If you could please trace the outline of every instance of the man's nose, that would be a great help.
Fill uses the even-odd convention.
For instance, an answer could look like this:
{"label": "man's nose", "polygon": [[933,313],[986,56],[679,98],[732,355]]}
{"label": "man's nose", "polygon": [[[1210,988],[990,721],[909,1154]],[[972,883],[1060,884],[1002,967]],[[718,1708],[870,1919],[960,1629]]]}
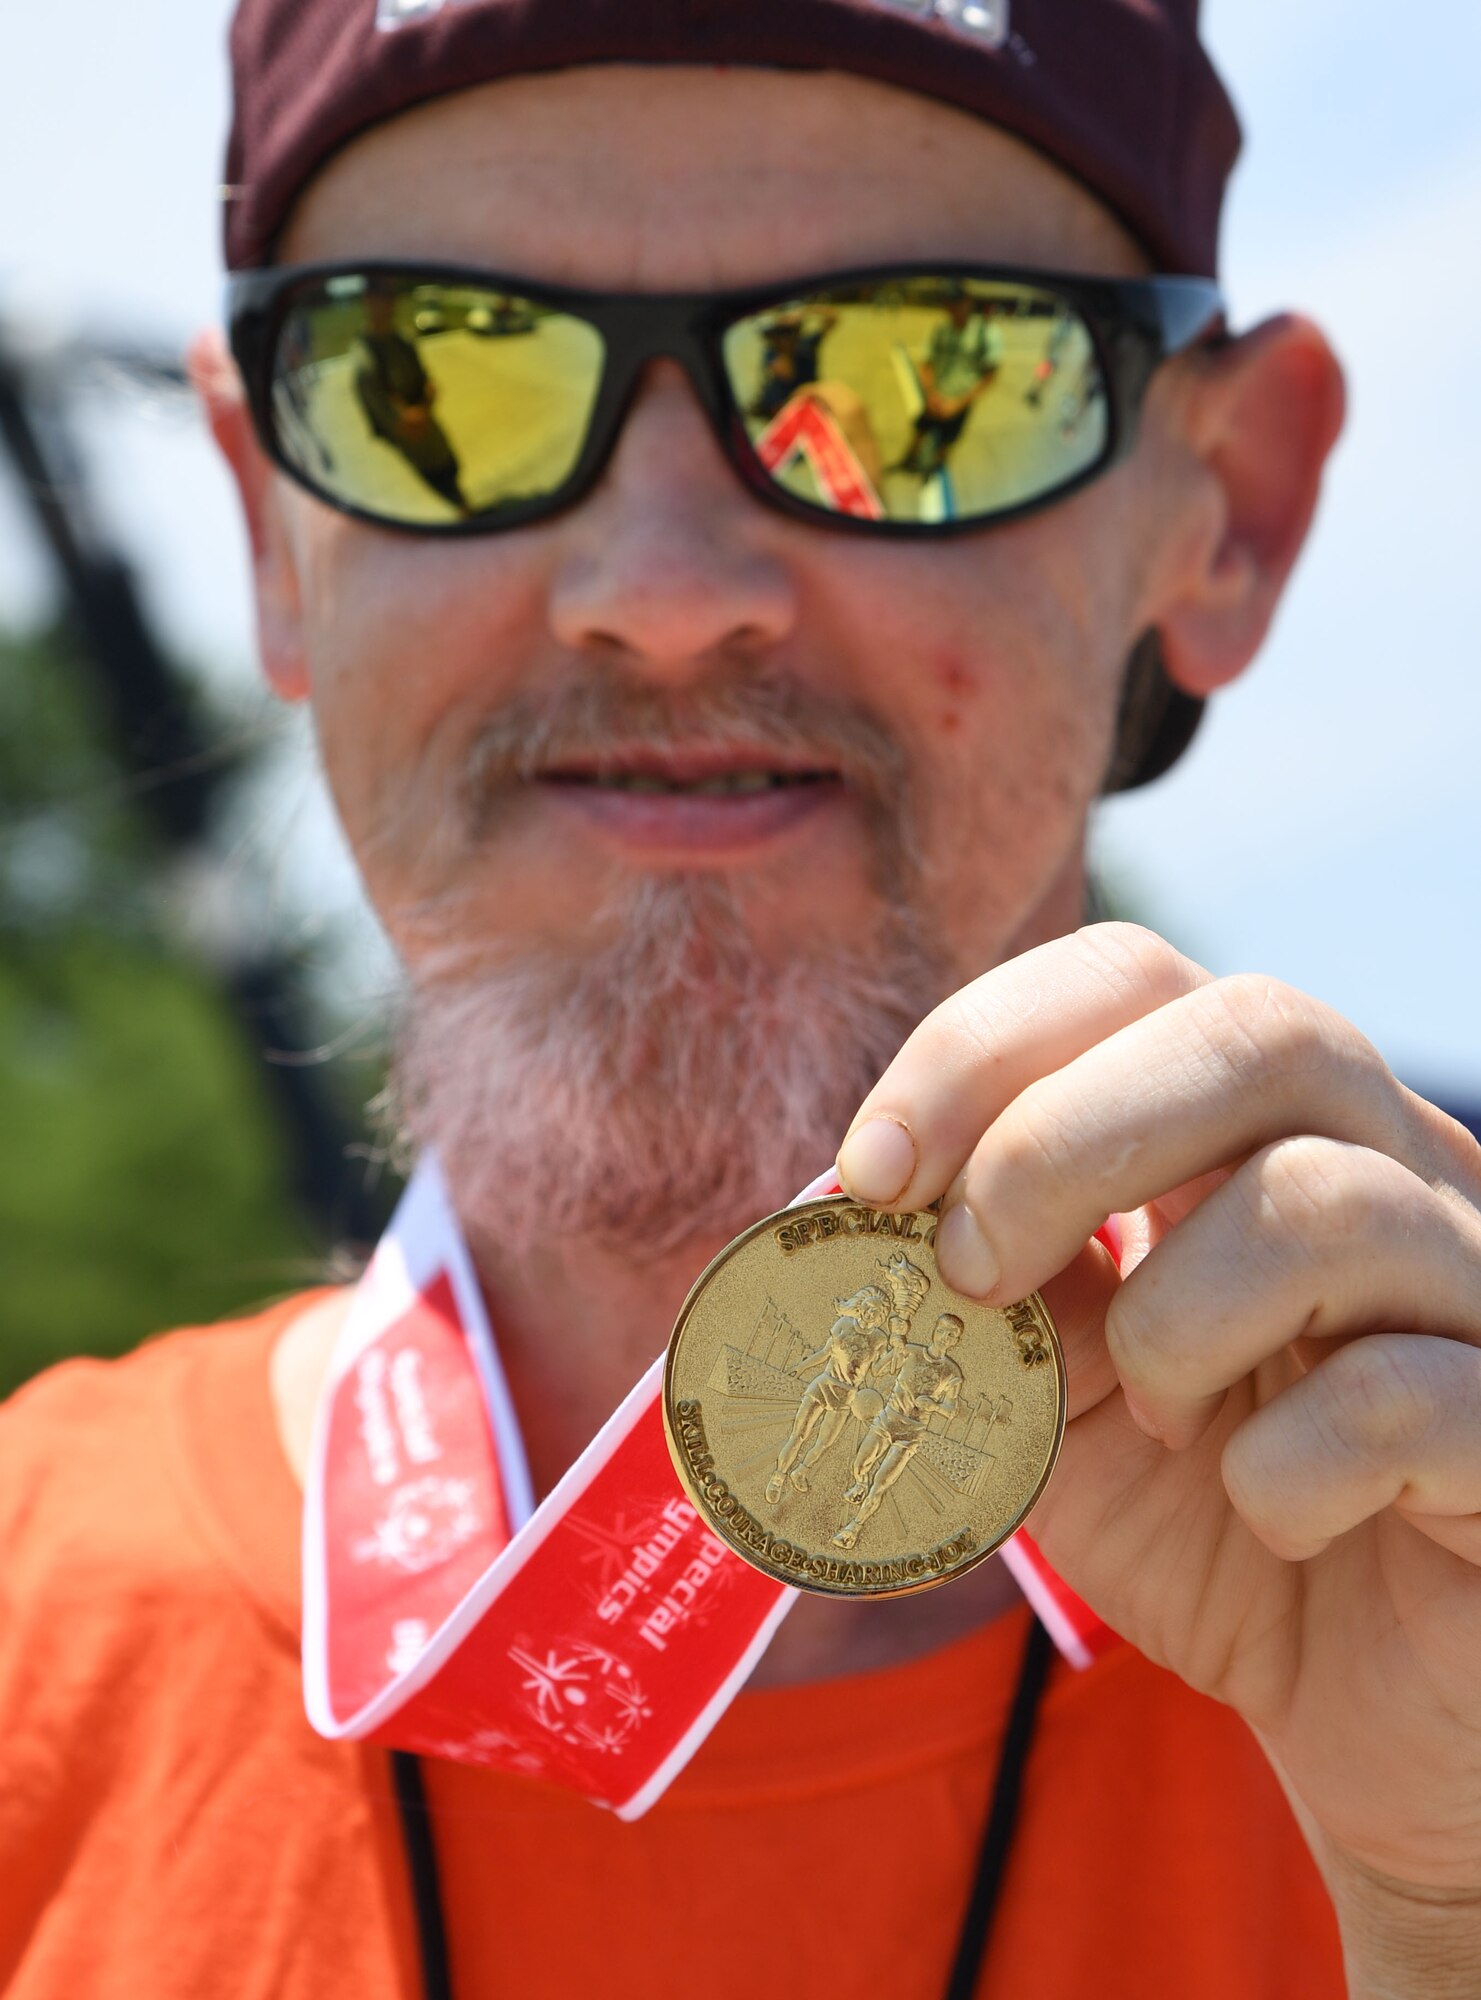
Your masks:
{"label": "man's nose", "polygon": [[563,546],[552,577],[549,614],[554,635],[567,648],[617,657],[654,676],[679,678],[721,656],[760,656],[791,633],[798,613],[796,585],[781,550],[786,522],[756,503],[725,459],[691,387],[677,363],[661,361],[645,376],[598,487],[561,523]]}

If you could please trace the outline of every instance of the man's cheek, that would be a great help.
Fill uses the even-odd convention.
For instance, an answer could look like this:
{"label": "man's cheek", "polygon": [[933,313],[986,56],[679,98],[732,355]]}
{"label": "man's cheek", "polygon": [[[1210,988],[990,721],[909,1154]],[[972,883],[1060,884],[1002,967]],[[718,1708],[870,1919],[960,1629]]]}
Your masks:
{"label": "man's cheek", "polygon": [[[446,785],[429,787],[414,747],[415,725],[399,703],[368,673],[346,674],[316,683],[313,704],[322,764],[335,807],[373,896],[381,879],[400,880],[438,855],[445,866],[448,855],[448,823],[454,811]],[[434,809],[444,824],[434,826]]]}
{"label": "man's cheek", "polygon": [[967,645],[956,642],[947,642],[937,647],[929,664],[929,710],[936,735],[946,746],[971,726],[981,697],[983,676],[981,666]]}

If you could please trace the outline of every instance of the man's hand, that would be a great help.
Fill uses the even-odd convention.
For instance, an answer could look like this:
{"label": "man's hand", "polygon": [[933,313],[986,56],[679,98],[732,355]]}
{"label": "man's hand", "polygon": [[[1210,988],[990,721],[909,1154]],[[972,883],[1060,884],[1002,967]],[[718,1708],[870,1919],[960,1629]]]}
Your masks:
{"label": "man's hand", "polygon": [[[1101,925],[1029,953],[971,984],[923,1022],[866,1102],[839,1157],[848,1191],[881,1207],[919,1207],[944,1196],[937,1257],[948,1283],[999,1303],[1042,1288],[1066,1343],[1071,1416],[1059,1470],[1034,1515],[1033,1532],[1065,1579],[1145,1653],[1241,1713],[1258,1734],[1298,1811],[1343,1923],[1355,1993],[1481,1993],[1481,1148],[1454,1122],[1401,1086],[1354,1027],[1317,1003],[1266,978],[1215,978],[1135,926]],[[1089,1236],[1111,1215],[1121,1219],[1121,1271]]]}

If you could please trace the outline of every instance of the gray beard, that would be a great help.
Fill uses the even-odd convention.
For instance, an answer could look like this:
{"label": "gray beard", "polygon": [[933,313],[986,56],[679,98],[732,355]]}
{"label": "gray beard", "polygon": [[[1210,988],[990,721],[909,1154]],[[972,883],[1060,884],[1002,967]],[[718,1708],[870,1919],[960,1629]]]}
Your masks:
{"label": "gray beard", "polygon": [[612,943],[589,954],[548,948],[432,982],[407,994],[387,1101],[403,1152],[435,1143],[466,1225],[518,1257],[540,1240],[597,1238],[630,1256],[661,1257],[692,1241],[721,1241],[783,1204],[830,1163],[857,1107],[915,1025],[951,989],[945,968],[925,946],[899,883],[868,938],[769,967],[750,943],[730,885],[710,877],[647,878],[631,894]]}

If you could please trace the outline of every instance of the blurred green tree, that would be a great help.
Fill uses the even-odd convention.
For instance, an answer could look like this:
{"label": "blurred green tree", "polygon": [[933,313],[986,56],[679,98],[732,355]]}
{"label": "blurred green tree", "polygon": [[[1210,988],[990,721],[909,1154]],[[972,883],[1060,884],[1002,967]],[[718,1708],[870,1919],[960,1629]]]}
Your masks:
{"label": "blurred green tree", "polygon": [[239,1310],[312,1279],[325,1250],[294,1203],[288,1138],[263,1087],[262,1071],[214,975],[179,938],[164,889],[172,864],[97,711],[90,680],[62,631],[22,637],[0,633],[0,1394],[65,1353],[115,1354],[157,1329]]}

